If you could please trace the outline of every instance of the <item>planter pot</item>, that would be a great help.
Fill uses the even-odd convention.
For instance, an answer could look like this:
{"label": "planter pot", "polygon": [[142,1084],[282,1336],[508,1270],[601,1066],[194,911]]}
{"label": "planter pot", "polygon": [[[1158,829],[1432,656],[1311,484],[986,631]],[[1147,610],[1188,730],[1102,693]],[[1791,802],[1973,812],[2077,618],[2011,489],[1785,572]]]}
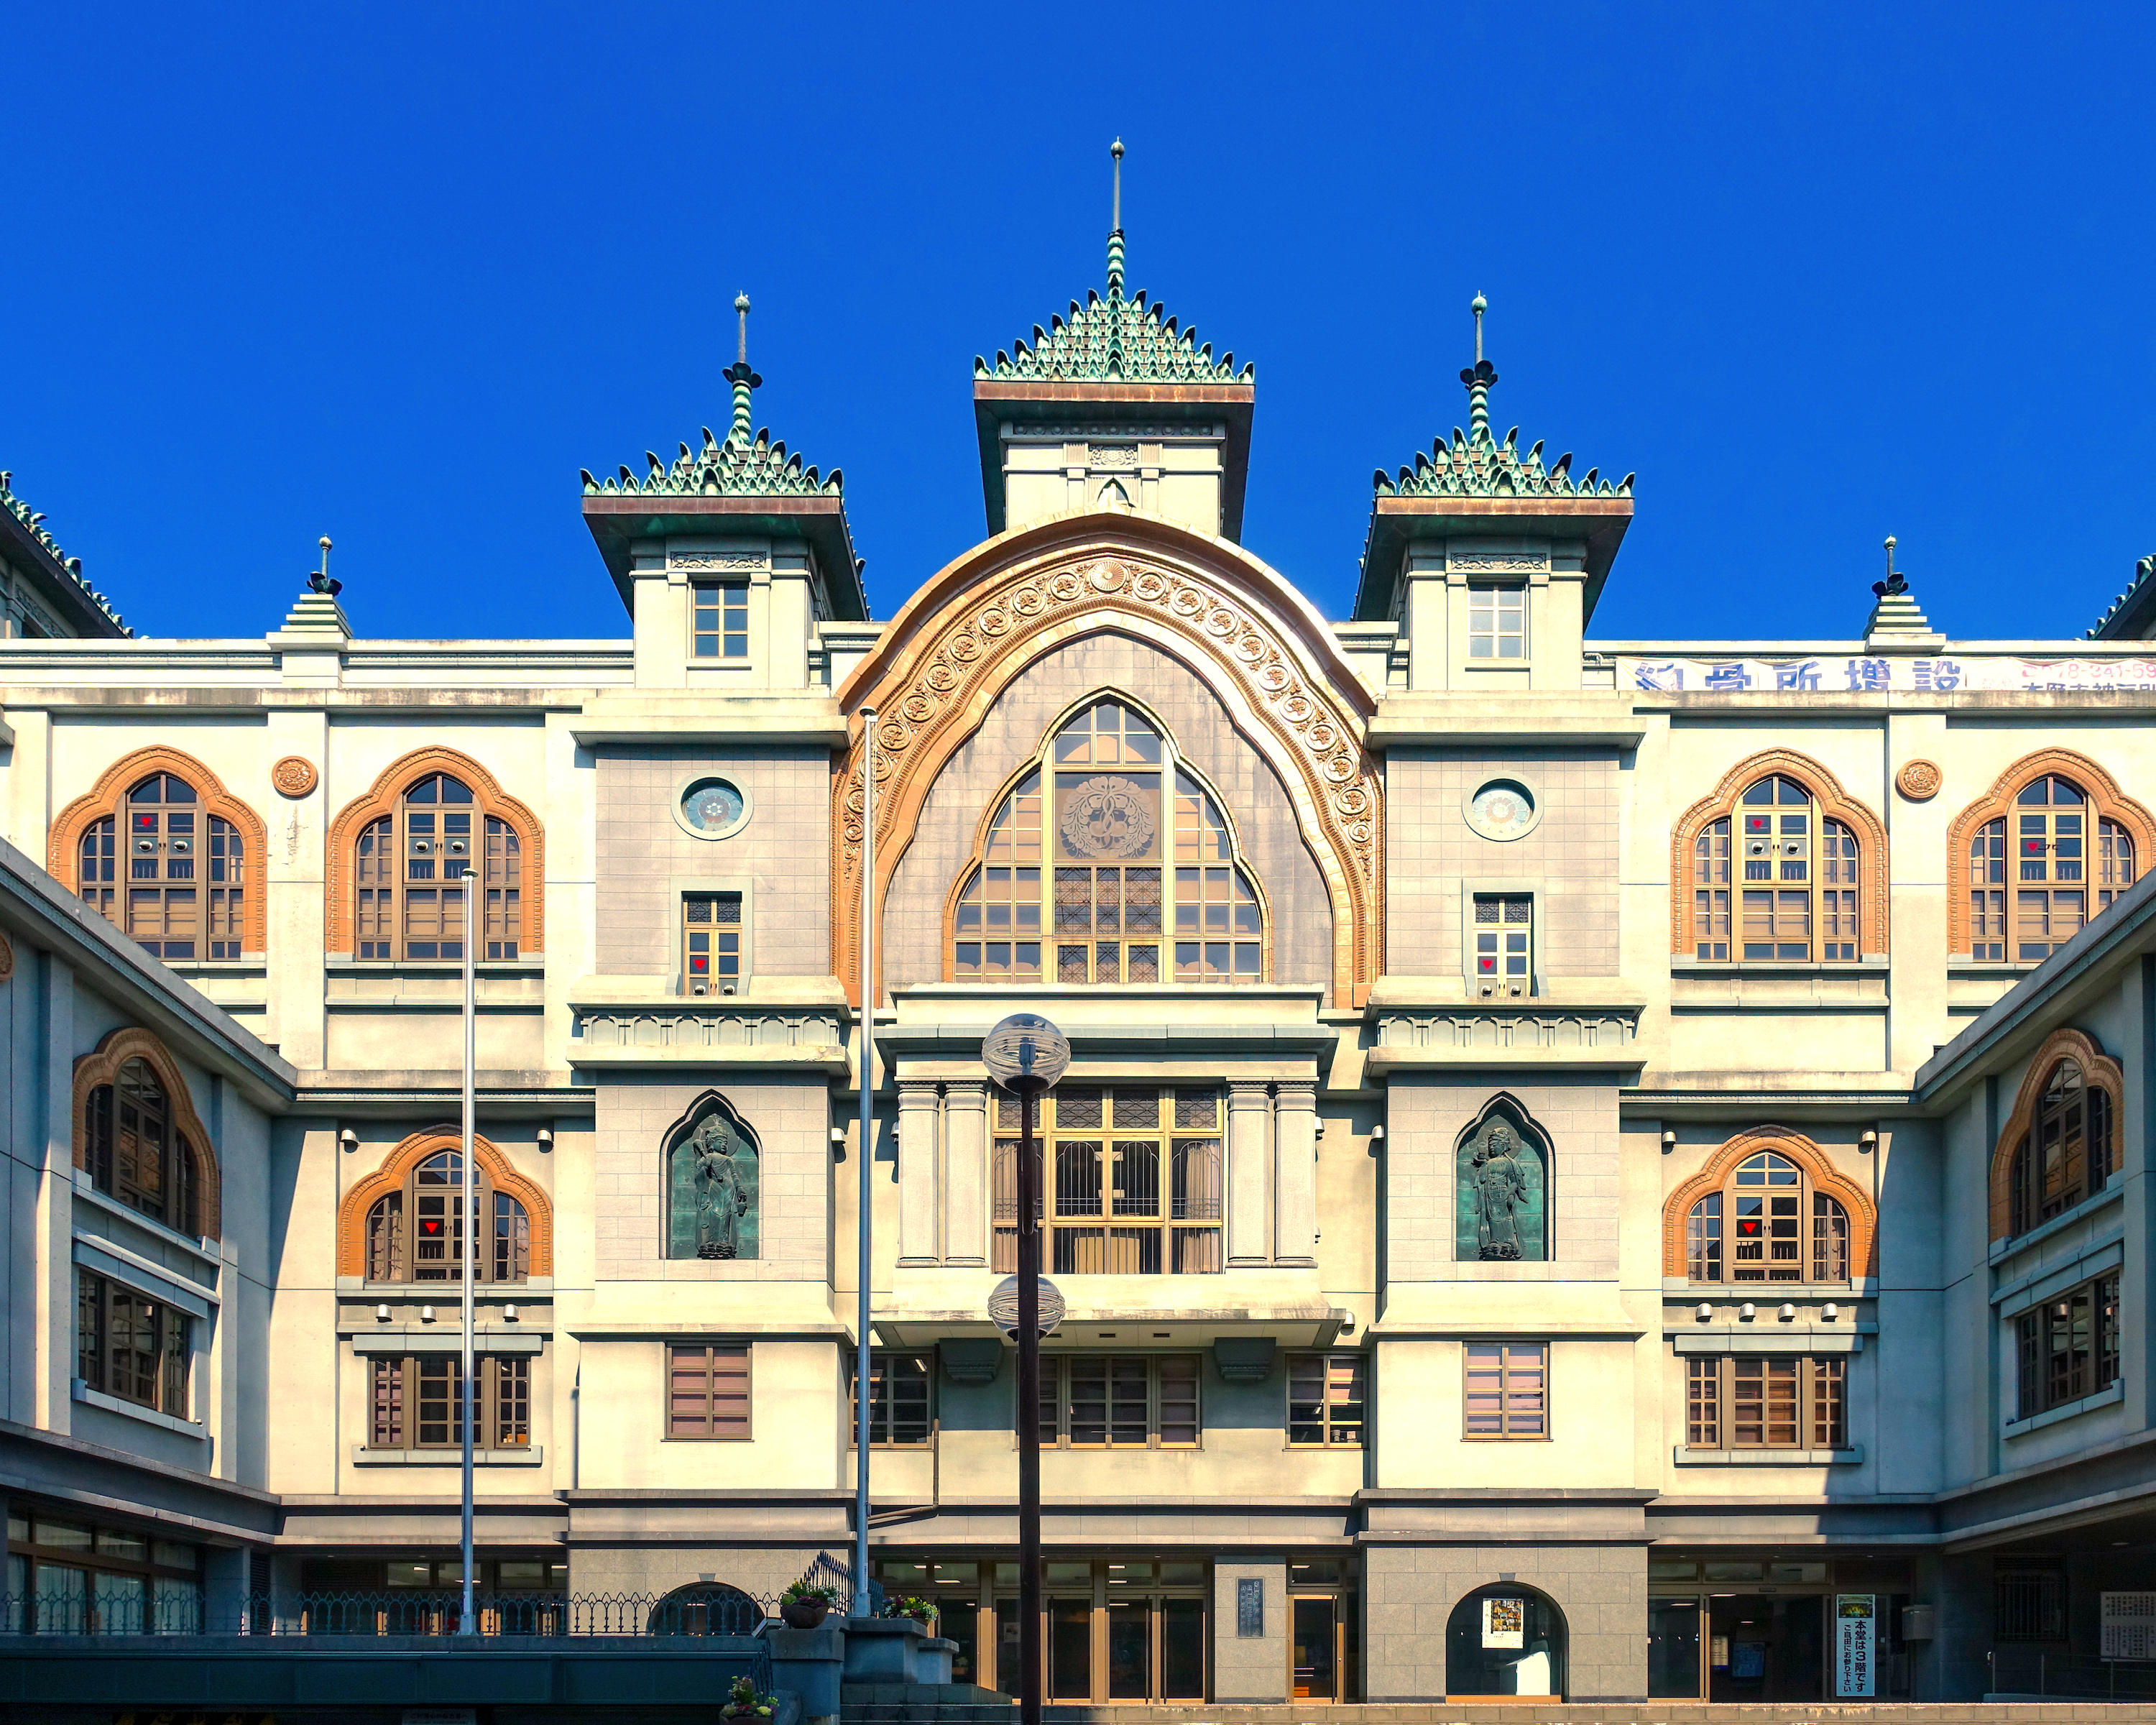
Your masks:
{"label": "planter pot", "polygon": [[820,1626],[830,1609],[829,1602],[821,1599],[799,1599],[783,1603],[781,1607],[781,1618],[788,1627],[801,1630],[812,1630]]}

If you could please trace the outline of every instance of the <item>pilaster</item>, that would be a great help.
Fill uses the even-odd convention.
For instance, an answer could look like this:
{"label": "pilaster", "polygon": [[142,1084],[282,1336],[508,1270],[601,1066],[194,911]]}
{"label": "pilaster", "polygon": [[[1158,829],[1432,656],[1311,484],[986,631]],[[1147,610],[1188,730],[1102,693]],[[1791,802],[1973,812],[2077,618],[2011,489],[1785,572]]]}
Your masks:
{"label": "pilaster", "polygon": [[[260,806],[266,829],[266,1039],[275,1043],[284,1057],[302,1069],[321,1069],[326,1060],[326,1012],[322,962],[326,944],[324,905],[326,824],[338,788],[332,785],[325,709],[273,709],[266,717],[270,792]],[[289,758],[303,761],[314,769],[315,783],[301,796],[288,796],[278,785],[274,764]]]}
{"label": "pilaster", "polygon": [[988,1263],[988,1099],[985,1082],[960,1081],[946,1084],[944,1132],[945,1262],[956,1266],[985,1267]]}
{"label": "pilaster", "polygon": [[938,1261],[937,1225],[937,1084],[932,1080],[899,1080],[899,1115],[896,1157],[899,1193],[899,1266],[932,1266]]}
{"label": "pilaster", "polygon": [[1317,1235],[1316,1155],[1317,1145],[1315,1083],[1281,1083],[1276,1089],[1276,1155],[1275,1201],[1276,1260],[1283,1265],[1314,1265]]}
{"label": "pilaster", "polygon": [[1266,1082],[1229,1081],[1227,1141],[1228,1177],[1228,1261],[1230,1267],[1263,1265],[1269,1261],[1267,1217],[1270,1178],[1268,1145],[1270,1116]]}

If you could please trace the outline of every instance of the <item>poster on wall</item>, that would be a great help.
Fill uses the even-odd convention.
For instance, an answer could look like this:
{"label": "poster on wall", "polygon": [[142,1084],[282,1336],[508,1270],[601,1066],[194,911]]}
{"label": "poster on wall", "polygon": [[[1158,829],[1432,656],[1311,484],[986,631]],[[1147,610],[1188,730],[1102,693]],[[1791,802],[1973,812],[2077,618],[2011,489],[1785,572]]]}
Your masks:
{"label": "poster on wall", "polygon": [[1517,1599],[1486,1598],[1482,1602],[1482,1645],[1486,1648],[1519,1649],[1524,1646],[1524,1600]]}
{"label": "poster on wall", "polygon": [[1835,1598],[1835,1693],[1838,1697],[1870,1697],[1875,1694],[1876,1595],[1841,1594]]}

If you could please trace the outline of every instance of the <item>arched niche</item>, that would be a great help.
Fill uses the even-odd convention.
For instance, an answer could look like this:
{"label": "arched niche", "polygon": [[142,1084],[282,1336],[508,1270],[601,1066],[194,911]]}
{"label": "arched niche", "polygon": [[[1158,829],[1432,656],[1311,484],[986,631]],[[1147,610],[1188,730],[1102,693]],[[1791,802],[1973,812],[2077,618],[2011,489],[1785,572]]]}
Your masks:
{"label": "arched niche", "polygon": [[762,1215],[760,1151],[752,1132],[731,1103],[716,1091],[706,1091],[666,1132],[662,1153],[665,1197],[664,1255],[670,1259],[754,1260],[759,1257]]}
{"label": "arched niche", "polygon": [[1568,1633],[1563,1615],[1549,1596],[1532,1587],[1504,1582],[1480,1587],[1458,1601],[1449,1617],[1445,1638],[1445,1696],[1448,1702],[1491,1699],[1512,1702],[1536,1699],[1559,1702],[1565,1693]]}
{"label": "arched niche", "polygon": [[1548,1136],[1517,1099],[1503,1092],[1491,1097],[1460,1137],[1455,1147],[1455,1260],[1466,1262],[1540,1262],[1548,1260],[1551,1149]]}

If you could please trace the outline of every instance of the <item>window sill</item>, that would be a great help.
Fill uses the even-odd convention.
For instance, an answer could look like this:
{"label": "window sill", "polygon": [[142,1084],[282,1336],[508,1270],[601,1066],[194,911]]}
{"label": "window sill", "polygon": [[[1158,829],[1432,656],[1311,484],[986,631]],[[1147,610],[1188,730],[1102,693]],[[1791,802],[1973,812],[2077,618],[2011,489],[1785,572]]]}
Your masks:
{"label": "window sill", "polygon": [[1877,1296],[1877,1279],[1867,1276],[1846,1282],[1822,1284],[1805,1281],[1695,1281],[1681,1277],[1663,1276],[1661,1286],[1666,1300],[1683,1300],[1694,1304],[1701,1302],[1779,1305],[1786,1301],[1846,1303]]}
{"label": "window sill", "polygon": [[80,1378],[71,1379],[71,1400],[139,1421],[198,1440],[207,1440],[208,1433],[201,1422],[185,1420],[91,1389]]}
{"label": "window sill", "polygon": [[[362,1297],[372,1302],[401,1301],[442,1305],[445,1294],[453,1305],[460,1296],[461,1281],[377,1282],[341,1275],[336,1279],[336,1292],[345,1297]],[[552,1276],[535,1276],[521,1282],[478,1282],[475,1291],[479,1307],[503,1304],[551,1304],[553,1295]]]}
{"label": "window sill", "polygon": [[2096,1239],[2084,1243],[2070,1256],[2049,1260],[1994,1291],[1989,1298],[2000,1321],[2010,1321],[2083,1282],[2122,1266],[2124,1260],[2123,1225],[2112,1228]]}
{"label": "window sill", "polygon": [[1857,960],[1833,962],[1750,960],[1704,961],[1673,957],[1670,966],[1671,977],[1739,978],[1752,975],[1777,977],[1828,977],[1852,975],[1885,978],[1892,968],[1885,956],[1867,954]]}
{"label": "window sill", "polygon": [[176,1248],[195,1258],[214,1272],[221,1274],[223,1260],[205,1238],[182,1233],[96,1189],[87,1170],[74,1169],[74,1199],[126,1220],[162,1243]]}
{"label": "window sill", "polygon": [[2107,1179],[2105,1188],[2063,1212],[2021,1234],[1992,1242],[1988,1252],[1987,1265],[1994,1267],[2008,1259],[2074,1226],[2107,1204],[2123,1199],[2125,1180],[2117,1173]]}
{"label": "window sill", "polygon": [[1725,1354],[1759,1355],[1823,1355],[1862,1353],[1866,1334],[1878,1334],[1877,1323],[1817,1328],[1770,1317],[1763,1326],[1715,1327],[1710,1324],[1681,1330],[1666,1323],[1665,1331],[1678,1356]]}
{"label": "window sill", "polygon": [[[322,967],[326,975],[365,975],[409,974],[427,976],[461,975],[463,966],[461,959],[438,960],[354,959],[348,952],[326,955]],[[545,974],[544,952],[525,952],[515,960],[477,960],[474,968],[479,975]]]}
{"label": "window sill", "polygon": [[[351,1450],[353,1466],[461,1466],[461,1450],[456,1448],[410,1450],[374,1449],[355,1444]],[[543,1447],[536,1445],[526,1447],[474,1450],[475,1466],[538,1466],[542,1461]]]}
{"label": "window sill", "polygon": [[103,1237],[76,1229],[72,1231],[72,1258],[74,1262],[99,1275],[108,1276],[155,1299],[181,1307],[195,1317],[212,1318],[220,1301],[213,1286],[207,1286]]}
{"label": "window sill", "polygon": [[[462,1330],[460,1320],[408,1325],[368,1322],[364,1328],[349,1325],[349,1320],[340,1323],[340,1331],[351,1337],[353,1352],[361,1356],[461,1353]],[[474,1337],[475,1353],[484,1355],[540,1355],[551,1328],[528,1332],[521,1323],[513,1326],[476,1325]]]}
{"label": "window sill", "polygon": [[2018,1438],[2056,1424],[2102,1408],[2123,1402],[2123,1378],[2105,1389],[2024,1419],[2009,1420],[2002,1425],[2002,1436],[2008,1439]]}
{"label": "window sill", "polygon": [[1673,1457],[1676,1466],[1856,1466],[1863,1463],[1865,1451],[1861,1445],[1838,1449],[1762,1449],[1720,1450],[1676,1445]]}

